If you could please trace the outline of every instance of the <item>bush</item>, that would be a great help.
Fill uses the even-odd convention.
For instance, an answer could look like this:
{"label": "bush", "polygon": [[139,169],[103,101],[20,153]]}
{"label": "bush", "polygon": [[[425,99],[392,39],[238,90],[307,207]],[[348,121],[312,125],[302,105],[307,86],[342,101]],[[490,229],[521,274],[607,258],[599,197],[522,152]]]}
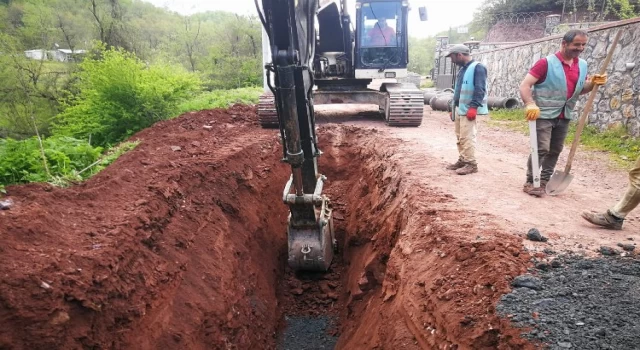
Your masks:
{"label": "bush", "polygon": [[104,146],[116,143],[158,121],[172,117],[178,113],[178,104],[199,91],[201,83],[198,77],[177,66],[158,64],[147,67],[132,54],[119,50],[112,49],[101,52],[100,58],[88,58],[80,64],[80,71],[77,75],[77,90],[79,94],[71,99],[66,109],[55,118],[54,133],[87,140],[90,138],[97,145]]}
{"label": "bush", "polygon": [[249,88],[243,88],[231,90],[219,90],[203,93],[190,100],[183,102],[179,107],[179,113],[181,114],[186,112],[217,108],[226,108],[235,103],[248,104],[257,104],[259,97],[263,92],[262,88],[254,87]]}
{"label": "bush", "polygon": [[102,151],[102,147],[93,147],[85,141],[63,136],[61,137],[51,137],[43,140],[44,151],[50,175],[46,173],[38,138],[34,137],[19,141],[12,139],[0,139],[0,183],[5,185],[17,183],[38,182],[50,181],[54,177],[72,177],[78,171],[90,165],[98,159]]}

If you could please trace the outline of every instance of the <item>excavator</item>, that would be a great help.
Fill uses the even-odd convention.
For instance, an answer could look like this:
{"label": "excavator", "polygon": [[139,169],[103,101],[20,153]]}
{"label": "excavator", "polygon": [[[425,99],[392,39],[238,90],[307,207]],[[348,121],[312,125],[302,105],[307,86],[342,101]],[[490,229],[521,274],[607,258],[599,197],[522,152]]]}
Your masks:
{"label": "excavator", "polygon": [[[407,76],[408,50],[407,28],[409,5],[408,0],[360,0],[356,2],[356,20],[354,32],[345,0],[260,0],[254,0],[258,14],[268,38],[272,62],[265,65],[267,85],[272,92],[260,99],[259,116],[262,127],[279,127],[283,148],[283,160],[291,166],[291,175],[283,190],[283,200],[290,208],[287,231],[288,241],[288,264],[294,271],[328,271],[337,248],[330,200],[322,193],[326,177],[318,172],[317,158],[322,154],[317,143],[314,104],[342,103],[377,104],[385,116],[387,124],[393,126],[419,126],[422,120],[424,101],[423,93],[413,84],[383,83],[378,91],[367,88],[373,79],[397,79]],[[426,12],[420,8],[421,19],[426,21]]]}

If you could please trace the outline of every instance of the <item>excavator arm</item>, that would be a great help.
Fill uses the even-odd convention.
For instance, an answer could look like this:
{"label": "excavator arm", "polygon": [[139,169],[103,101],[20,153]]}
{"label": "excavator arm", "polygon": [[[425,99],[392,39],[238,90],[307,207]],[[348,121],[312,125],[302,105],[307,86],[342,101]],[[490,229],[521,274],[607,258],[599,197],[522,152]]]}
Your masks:
{"label": "excavator arm", "polygon": [[315,121],[312,98],[312,90],[314,85],[313,62],[315,51],[315,28],[316,12],[325,0],[260,0],[254,0],[261,20],[269,39],[272,61],[267,66],[267,82],[274,95],[280,132],[283,148],[283,160],[290,165],[292,174],[284,189],[282,201],[289,206],[290,212],[288,227],[288,263],[295,270],[326,271],[330,266],[336,244],[333,229],[332,215],[329,199],[322,194],[325,177],[318,173],[317,159],[321,153],[318,148],[315,130]]}

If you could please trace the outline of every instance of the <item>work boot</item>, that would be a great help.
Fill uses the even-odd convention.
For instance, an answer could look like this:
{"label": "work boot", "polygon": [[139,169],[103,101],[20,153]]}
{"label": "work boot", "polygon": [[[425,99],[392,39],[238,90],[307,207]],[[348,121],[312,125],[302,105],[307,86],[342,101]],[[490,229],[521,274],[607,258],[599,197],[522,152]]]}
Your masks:
{"label": "work boot", "polygon": [[472,164],[468,163],[462,167],[456,170],[456,173],[459,175],[465,175],[474,173],[478,172],[478,168],[476,164]]}
{"label": "work boot", "polygon": [[618,218],[613,215],[609,210],[603,214],[590,212],[583,212],[581,215],[584,219],[592,224],[608,229],[615,230],[621,230],[623,225],[624,219]]}
{"label": "work boot", "polygon": [[546,182],[543,184],[541,181],[541,186],[537,188],[535,188],[531,182],[528,182],[524,184],[523,188],[523,192],[535,197],[541,197],[545,195],[545,192]]}
{"label": "work boot", "polygon": [[446,167],[446,169],[451,170],[456,170],[461,168],[465,166],[466,163],[460,159],[457,159],[459,160],[455,163],[451,164]]}

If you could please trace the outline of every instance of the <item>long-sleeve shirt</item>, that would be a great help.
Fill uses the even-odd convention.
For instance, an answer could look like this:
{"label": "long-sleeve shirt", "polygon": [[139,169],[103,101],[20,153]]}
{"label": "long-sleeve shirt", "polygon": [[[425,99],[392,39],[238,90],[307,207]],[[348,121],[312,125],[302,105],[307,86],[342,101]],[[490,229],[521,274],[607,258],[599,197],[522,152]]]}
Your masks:
{"label": "long-sleeve shirt", "polygon": [[[475,68],[474,81],[474,91],[472,100],[469,104],[469,107],[476,108],[482,107],[482,102],[484,98],[487,93],[486,89],[487,71],[486,67],[481,64],[477,64]],[[468,67],[475,60],[470,60],[465,66],[460,69],[457,76],[457,80],[456,89],[454,93],[454,102],[455,106],[459,106],[460,92],[462,85],[464,76]]]}

